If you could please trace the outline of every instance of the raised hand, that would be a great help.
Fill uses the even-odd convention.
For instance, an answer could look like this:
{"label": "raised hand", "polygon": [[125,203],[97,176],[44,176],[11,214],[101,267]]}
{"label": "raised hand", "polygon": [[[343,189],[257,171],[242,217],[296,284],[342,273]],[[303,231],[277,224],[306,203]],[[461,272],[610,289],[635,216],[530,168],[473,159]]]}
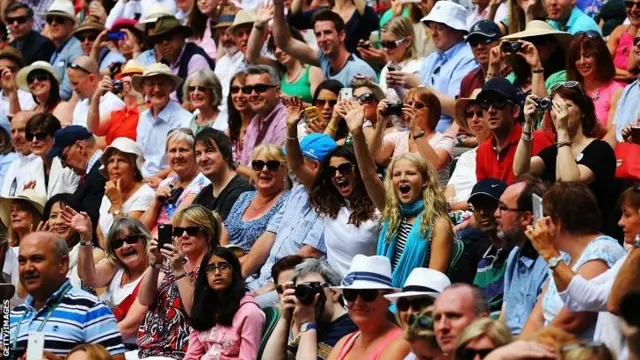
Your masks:
{"label": "raised hand", "polygon": [[388,71],[386,79],[388,83],[402,87],[408,89],[418,86],[421,82],[418,75],[414,73],[410,73],[401,71]]}
{"label": "raised hand", "polygon": [[560,253],[555,244],[555,233],[556,229],[550,217],[545,217],[536,221],[535,225],[529,225],[526,229],[525,234],[539,254],[547,261],[560,255]]}
{"label": "raised hand", "polygon": [[292,319],[293,313],[296,307],[296,303],[295,290],[293,286],[293,282],[290,281],[282,285],[284,290],[282,296],[281,295],[280,308],[282,313],[282,317],[289,322]]}
{"label": "raised hand", "polygon": [[172,189],[171,187],[167,185],[162,185],[164,186],[158,186],[155,197],[158,202],[162,203],[165,201],[170,197]]}
{"label": "raised hand", "polygon": [[158,265],[162,265],[164,258],[160,252],[158,248],[158,243],[156,238],[150,240],[148,251],[148,255],[149,263],[152,264]]}
{"label": "raised hand", "polygon": [[118,207],[122,206],[123,202],[121,186],[121,179],[117,179],[115,180],[111,180],[106,182],[105,187],[105,194],[113,206],[117,206]]}
{"label": "raised hand", "polygon": [[537,48],[531,43],[523,40],[519,40],[523,47],[521,52],[517,52],[518,55],[525,59],[525,60],[530,66],[532,70],[541,67],[541,62]]}
{"label": "raised hand", "polygon": [[346,122],[349,129],[352,133],[362,129],[364,121],[364,106],[356,101],[351,101],[345,103],[342,109],[342,115]]}
{"label": "raised hand", "polygon": [[184,260],[185,256],[179,249],[177,241],[172,244],[165,244],[161,250],[160,248],[160,252],[165,259],[169,260],[169,265],[171,270],[174,274],[179,274],[184,272]]}
{"label": "raised hand", "polygon": [[268,2],[262,2],[255,10],[255,23],[262,25],[267,23],[273,18],[274,14],[274,5]]}
{"label": "raised hand", "polygon": [[91,239],[92,235],[92,223],[90,218],[86,212],[78,212],[72,208],[67,205],[63,206],[59,215],[68,226],[75,231],[80,234],[81,238],[85,240]]}
{"label": "raised hand", "polygon": [[98,99],[103,95],[113,90],[112,80],[109,76],[105,75],[100,82],[97,89],[94,94],[94,98]]}
{"label": "raised hand", "polygon": [[0,84],[5,93],[9,94],[15,92],[17,89],[15,79],[15,75],[10,69],[6,67],[2,67],[0,71]]}
{"label": "raised hand", "polygon": [[534,123],[537,111],[537,104],[536,102],[537,96],[536,96],[532,94],[526,97],[523,112],[524,110],[525,119],[526,123],[530,125]]}
{"label": "raised hand", "polygon": [[286,120],[287,126],[296,126],[301,118],[301,114],[303,110],[303,103],[299,98],[295,97],[290,97],[286,99],[285,98],[284,103],[287,108],[287,113]]}
{"label": "raised hand", "polygon": [[414,108],[410,106],[404,105],[402,110],[403,114],[403,118],[405,122],[409,124],[409,128],[411,131],[415,131],[422,130],[420,126],[417,121],[416,113]]}

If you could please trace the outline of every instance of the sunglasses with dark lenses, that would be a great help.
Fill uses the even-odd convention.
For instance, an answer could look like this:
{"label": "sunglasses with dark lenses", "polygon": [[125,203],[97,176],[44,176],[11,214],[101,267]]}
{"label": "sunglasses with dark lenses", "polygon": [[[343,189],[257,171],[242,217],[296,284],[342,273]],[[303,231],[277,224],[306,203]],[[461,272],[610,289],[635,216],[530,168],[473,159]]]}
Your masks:
{"label": "sunglasses with dark lenses", "polygon": [[415,108],[413,109],[420,110],[426,108],[426,104],[425,104],[421,102],[406,102],[405,104],[410,107]]}
{"label": "sunglasses with dark lenses", "polygon": [[487,110],[492,107],[497,110],[501,110],[505,108],[505,107],[511,102],[505,99],[492,99],[494,100],[489,100],[479,101],[478,104],[481,109],[486,111]]}
{"label": "sunglasses with dark lenses", "polygon": [[43,141],[50,135],[45,132],[40,132],[34,133],[26,132],[25,135],[26,140],[29,142],[33,141],[34,137],[37,141]]}
{"label": "sunglasses with dark lenses", "polygon": [[340,173],[341,175],[345,176],[349,175],[352,171],[354,165],[350,163],[343,163],[336,167],[330,165],[327,169],[328,173],[331,177],[335,177],[336,173],[336,171]]}
{"label": "sunglasses with dark lenses", "polygon": [[209,90],[208,89],[207,87],[199,86],[188,86],[187,88],[187,92],[191,93],[192,92],[197,91],[205,93]]}
{"label": "sunglasses with dark lenses", "polygon": [[638,43],[640,43],[640,37],[635,37],[633,43],[635,47],[636,45],[637,47]]}
{"label": "sunglasses with dark lenses", "polygon": [[358,98],[359,102],[364,103],[373,103],[375,99],[375,96],[371,93],[365,93],[358,96]]}
{"label": "sunglasses with dark lenses", "polygon": [[328,103],[330,107],[334,107],[337,103],[338,102],[337,99],[328,100],[324,99],[316,99],[315,104],[316,106],[323,107]]}
{"label": "sunglasses with dark lenses", "polygon": [[455,359],[458,360],[475,360],[477,355],[480,359],[484,359],[484,358],[495,349],[468,349],[463,347],[456,350],[456,354]]}
{"label": "sunglasses with dark lenses", "polygon": [[238,86],[231,86],[230,89],[230,93],[232,94],[236,94],[241,91],[242,88]]}
{"label": "sunglasses with dark lenses", "polygon": [[276,87],[275,85],[263,84],[256,84],[258,85],[248,86],[250,85],[244,86],[242,88],[242,93],[248,95],[253,93],[253,91],[256,91],[256,93],[260,94],[265,92],[272,88]]}
{"label": "sunglasses with dark lenses", "polygon": [[396,305],[399,311],[406,311],[410,308],[416,312],[421,310],[429,306],[433,305],[434,301],[431,297],[423,297],[411,298],[403,297],[398,299]]}
{"label": "sunglasses with dark lenses", "polygon": [[432,317],[427,315],[417,315],[413,314],[409,317],[408,321],[411,326],[426,330],[433,330],[434,328],[434,321]]}
{"label": "sunglasses with dark lenses", "polygon": [[188,227],[173,227],[173,236],[179,237],[181,236],[186,232],[188,236],[192,236],[190,237],[197,236],[201,231],[200,227],[194,226],[190,226]]}
{"label": "sunglasses with dark lenses", "polygon": [[475,36],[470,39],[466,40],[470,46],[471,47],[475,47],[479,45],[487,45],[491,43],[496,40],[493,38],[491,38],[483,36]]}
{"label": "sunglasses with dark lenses", "polygon": [[251,164],[252,169],[255,171],[262,171],[266,165],[268,171],[272,172],[276,172],[280,167],[280,162],[275,160],[264,161],[260,160],[253,160]]}
{"label": "sunglasses with dark lenses", "polygon": [[139,240],[139,236],[137,235],[130,235],[120,239],[116,239],[112,241],[112,245],[114,249],[118,249],[124,245],[124,243],[126,243],[130,245],[132,245],[136,244]]}
{"label": "sunglasses with dark lenses", "polygon": [[205,269],[207,273],[215,273],[216,271],[220,271],[221,273],[225,273],[229,272],[232,268],[230,264],[225,262],[221,263],[215,264],[208,264]]}
{"label": "sunglasses with dark lenses", "polygon": [[60,24],[65,24],[63,23],[67,20],[72,21],[66,17],[60,16],[51,15],[46,17],[46,22],[49,24],[55,23]]}
{"label": "sunglasses with dark lenses", "polygon": [[27,84],[31,84],[35,81],[37,80],[37,81],[41,82],[49,80],[49,75],[47,72],[43,71],[31,71],[27,76]]}
{"label": "sunglasses with dark lenses", "polygon": [[474,115],[478,117],[483,117],[484,114],[482,110],[472,111],[474,110],[469,110],[468,112],[467,110],[465,114],[467,119],[475,117],[474,116]]}
{"label": "sunglasses with dark lenses", "polygon": [[15,23],[16,22],[19,24],[23,24],[27,22],[29,19],[29,17],[25,15],[26,16],[7,17],[6,20],[7,21],[7,25],[11,25]]}
{"label": "sunglasses with dark lenses", "polygon": [[635,5],[635,7],[640,8],[640,2],[628,1],[624,1],[625,7],[628,9],[632,9]]}
{"label": "sunglasses with dark lenses", "polygon": [[597,32],[593,30],[588,30],[584,31],[580,31],[574,34],[574,36],[580,36],[582,35],[588,37],[589,39],[596,40],[602,40],[604,41],[600,34]]}
{"label": "sunglasses with dark lenses", "polygon": [[97,38],[97,34],[79,34],[75,36],[80,42],[84,42],[88,40],[88,41],[92,42],[96,40]]}
{"label": "sunglasses with dark lenses", "polygon": [[387,49],[390,50],[394,49],[400,45],[405,39],[404,37],[403,39],[392,41],[380,41],[380,44],[383,49]]}
{"label": "sunglasses with dark lenses", "polygon": [[377,289],[343,289],[342,293],[346,301],[351,302],[355,302],[358,296],[364,301],[367,302],[372,302],[378,297],[379,293]]}

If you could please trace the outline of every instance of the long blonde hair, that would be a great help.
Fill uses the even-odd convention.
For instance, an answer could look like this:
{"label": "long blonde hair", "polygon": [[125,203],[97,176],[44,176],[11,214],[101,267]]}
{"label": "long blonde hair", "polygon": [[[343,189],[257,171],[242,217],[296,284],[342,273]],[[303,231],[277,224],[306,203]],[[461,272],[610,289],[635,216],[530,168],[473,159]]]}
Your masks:
{"label": "long blonde hair", "polygon": [[420,232],[421,237],[426,237],[428,230],[434,226],[438,218],[447,216],[446,200],[439,186],[437,171],[417,153],[407,153],[395,158],[388,164],[386,176],[384,182],[386,202],[385,207],[382,213],[382,221],[389,220],[389,225],[385,240],[386,242],[390,241],[392,236],[397,232],[401,220],[400,205],[393,184],[392,177],[394,166],[398,161],[405,160],[413,164],[421,175],[423,180],[426,184],[423,192],[424,210],[422,213]]}

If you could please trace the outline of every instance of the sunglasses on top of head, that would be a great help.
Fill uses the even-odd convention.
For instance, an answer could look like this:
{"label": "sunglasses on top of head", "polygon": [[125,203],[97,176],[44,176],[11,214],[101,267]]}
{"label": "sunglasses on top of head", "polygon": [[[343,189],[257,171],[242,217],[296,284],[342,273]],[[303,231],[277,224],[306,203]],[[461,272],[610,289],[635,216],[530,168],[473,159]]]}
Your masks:
{"label": "sunglasses on top of head", "polygon": [[112,241],[112,245],[114,249],[118,249],[122,247],[125,243],[132,245],[136,244],[139,240],[139,236],[137,235],[129,235],[125,237],[120,239],[116,239]]}
{"label": "sunglasses on top of head", "polygon": [[351,302],[356,301],[357,297],[360,297],[363,301],[368,302],[373,302],[378,297],[379,293],[377,289],[342,289],[342,293],[346,301]]}
{"label": "sunglasses on top of head", "polygon": [[248,95],[252,94],[254,90],[255,92],[259,94],[264,93],[270,89],[276,87],[275,85],[265,84],[259,84],[251,86],[249,85],[243,86],[241,90],[243,94]]}
{"label": "sunglasses on top of head", "polygon": [[194,226],[191,226],[187,227],[173,227],[173,236],[180,237],[186,232],[188,236],[193,237],[193,236],[197,236],[201,231],[200,227]]}
{"label": "sunglasses on top of head", "polygon": [[333,178],[334,177],[336,176],[336,171],[340,173],[342,176],[346,176],[350,174],[352,172],[354,165],[350,163],[344,163],[337,166],[338,167],[330,166],[327,169],[329,176]]}
{"label": "sunglasses on top of head", "polygon": [[273,172],[277,172],[280,167],[280,162],[275,160],[264,161],[260,160],[253,160],[251,164],[252,169],[255,171],[262,171],[266,165],[268,171]]}

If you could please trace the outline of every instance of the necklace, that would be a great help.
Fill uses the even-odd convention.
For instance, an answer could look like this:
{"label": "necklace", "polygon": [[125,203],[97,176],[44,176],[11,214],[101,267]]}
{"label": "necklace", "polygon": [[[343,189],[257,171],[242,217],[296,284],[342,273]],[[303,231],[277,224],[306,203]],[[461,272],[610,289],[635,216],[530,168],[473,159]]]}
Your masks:
{"label": "necklace", "polygon": [[298,70],[293,77],[289,77],[287,73],[286,80],[289,83],[293,83],[298,80],[304,68],[303,64],[302,66],[301,64]]}
{"label": "necklace", "polygon": [[[263,209],[275,199],[276,198],[274,195],[274,197],[270,199],[261,205],[258,206],[252,205],[251,208],[252,211],[257,212],[261,211]],[[252,202],[253,204],[253,201]]]}

